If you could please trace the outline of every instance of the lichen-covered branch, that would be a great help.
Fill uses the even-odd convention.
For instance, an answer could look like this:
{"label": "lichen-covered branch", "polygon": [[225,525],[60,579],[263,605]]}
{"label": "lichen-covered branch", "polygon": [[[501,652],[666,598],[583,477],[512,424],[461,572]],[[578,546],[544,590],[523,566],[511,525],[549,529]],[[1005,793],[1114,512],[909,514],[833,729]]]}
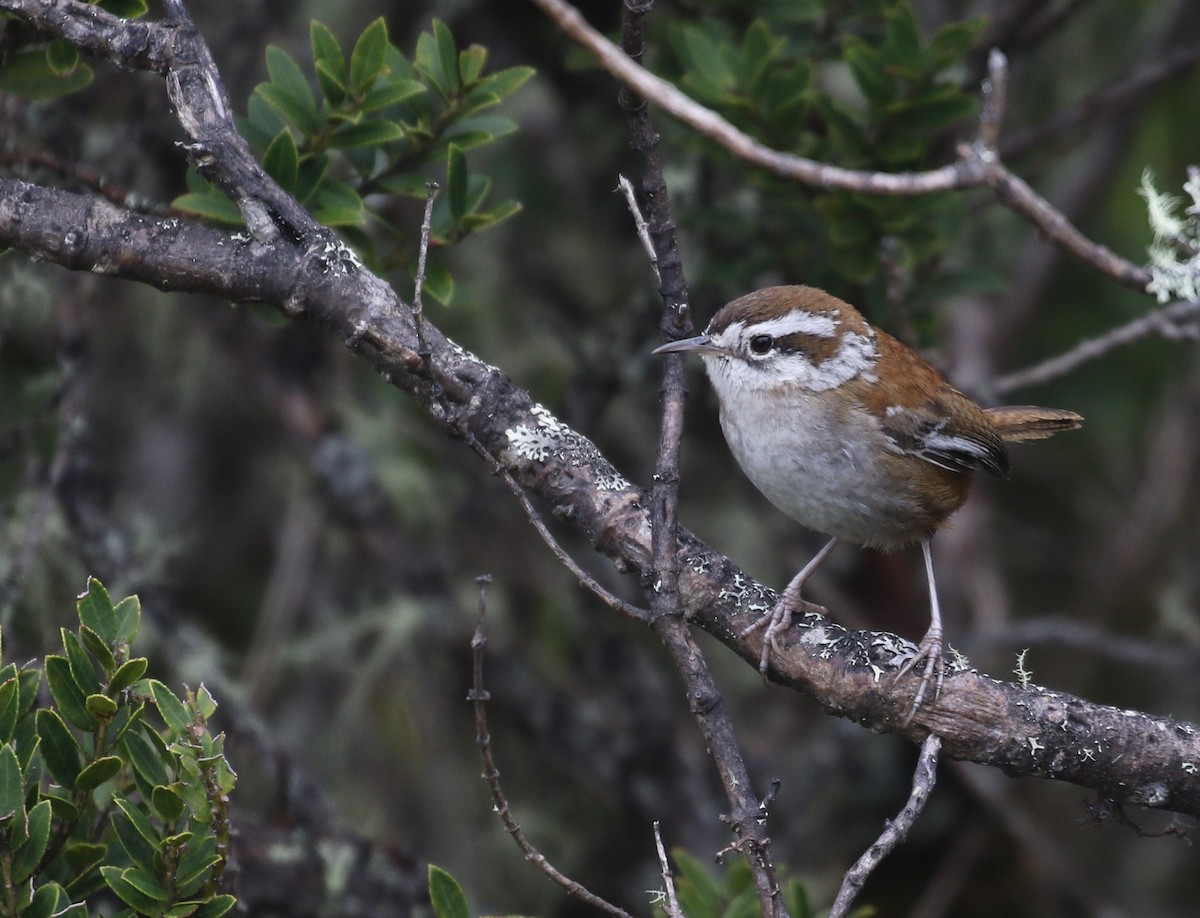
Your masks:
{"label": "lichen-covered branch", "polygon": [[[331,232],[313,223],[296,204],[284,205],[273,183],[242,161],[244,145],[231,142],[204,147],[213,158],[210,174],[230,177],[221,187],[263,206],[275,231],[232,234],[183,220],[146,217],[100,199],[0,178],[0,244],[41,261],[138,281],[171,291],[201,291],[234,301],[269,303],[289,316],[321,323],[394,385],[412,395],[435,423],[452,435],[469,436],[620,569],[647,577],[652,569],[648,494],[625,479],[586,437],[566,426],[499,370],[447,339],[433,323],[424,322],[430,360],[422,359],[411,312],[388,285],[365,268]],[[917,679],[897,680],[896,673],[913,651],[913,644],[885,632],[852,632],[818,617],[806,617],[783,636],[787,647],[772,656],[771,678],[816,698],[825,709],[879,731],[942,736],[944,755],[999,767],[1008,773],[1053,778],[1087,786],[1117,804],[1133,803],[1200,816],[1200,738],[1191,724],[1099,705],[1039,688],[1000,682],[965,668],[948,676],[938,702],[923,707],[910,727],[903,726]],[[761,634],[738,635],[774,601],[774,594],[685,530],[679,530],[679,592],[688,618],[752,664],[759,660]],[[50,33],[80,38],[80,9],[101,22],[109,54],[126,45],[133,49],[123,63],[170,74],[177,59],[201,82],[218,82],[198,32],[184,25],[151,56],[135,39],[157,34],[145,24],[108,22],[93,6],[60,0],[52,4],[0,0],[0,7],[31,19],[45,11],[62,12],[61,21],[38,19]],[[213,104],[219,93],[196,91],[174,96],[192,141],[224,136],[233,126],[213,123],[223,112],[183,110]]]}

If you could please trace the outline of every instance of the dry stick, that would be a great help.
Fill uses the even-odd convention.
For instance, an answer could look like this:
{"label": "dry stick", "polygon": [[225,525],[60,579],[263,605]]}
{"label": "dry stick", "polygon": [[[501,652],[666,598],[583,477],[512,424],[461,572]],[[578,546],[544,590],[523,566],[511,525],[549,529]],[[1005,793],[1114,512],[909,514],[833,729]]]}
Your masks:
{"label": "dry stick", "polygon": [[637,203],[636,193],[631,182],[623,175],[618,175],[618,187],[626,199],[628,208],[634,220],[636,232],[646,254],[656,278],[661,285],[662,279],[658,266],[658,257],[651,239],[648,226]]}
{"label": "dry stick", "polygon": [[439,188],[438,182],[430,181],[425,184],[427,194],[420,234],[420,243],[413,301],[411,307],[418,344],[418,354],[428,364],[430,356],[430,350],[426,338],[423,314],[423,287],[425,282],[427,258],[431,232],[432,214],[435,196]]}
{"label": "dry stick", "polygon": [[895,820],[888,822],[882,834],[846,873],[834,903],[829,913],[829,918],[842,918],[847,915],[854,898],[861,889],[870,873],[906,836],[921,813],[936,782],[936,770],[941,738],[931,733],[923,742],[913,780],[910,796]]}
{"label": "dry stick", "polygon": [[[531,0],[569,36],[589,51],[603,68],[634,91],[744,161],[813,187],[880,195],[909,196],[986,186],[993,191],[1002,203],[1026,217],[1052,241],[1114,281],[1142,292],[1151,279],[1146,269],[1116,255],[1106,247],[1091,241],[1027,184],[1003,166],[995,145],[994,131],[988,123],[981,124],[980,137],[973,143],[959,146],[959,161],[925,172],[887,173],[851,170],[772,149],[753,139],[715,112],[696,102],[671,84],[643,69],[586,22],[577,10],[564,0]],[[988,90],[1002,92],[1007,73],[1003,54],[994,50],[989,58],[989,77],[984,86],[985,112]],[[998,129],[1000,111],[993,120]]]}
{"label": "dry stick", "polygon": [[994,381],[993,388],[998,395],[1022,388],[1045,383],[1065,375],[1081,365],[1094,360],[1118,348],[1145,337],[1155,334],[1168,338],[1196,338],[1200,331],[1194,323],[1200,313],[1200,302],[1184,300],[1175,302],[1113,329],[1098,337],[1082,340],[1070,350],[1028,368],[1005,375]]}
{"label": "dry stick", "polygon": [[469,432],[465,432],[468,443],[491,467],[494,474],[506,484],[523,508],[531,524],[558,560],[574,575],[581,585],[590,591],[611,608],[633,619],[646,623],[652,620],[650,612],[620,599],[604,587],[583,569],[555,538],[521,486],[501,463]]}
{"label": "dry stick", "polygon": [[486,645],[485,621],[486,609],[486,590],[492,579],[489,574],[475,578],[479,588],[479,609],[477,622],[471,642],[473,669],[472,687],[467,700],[473,704],[476,728],[476,740],[483,766],[482,776],[489,786],[496,810],[506,830],[521,849],[526,859],[534,864],[570,894],[618,918],[633,918],[629,913],[590,892],[578,882],[561,873],[526,839],[520,826],[513,815],[500,783],[500,774],[492,754],[485,706],[491,697],[485,687],[483,675],[484,652]]}
{"label": "dry stick", "polygon": [[673,880],[673,876],[661,834],[659,821],[655,820],[653,824],[654,837],[664,885],[664,894],[667,902],[666,911],[668,918],[683,918],[683,913],[679,904]]}
{"label": "dry stick", "polygon": [[[762,914],[770,918],[786,916],[773,863],[770,858],[765,823],[766,804],[754,798],[751,781],[725,701],[684,620],[679,594],[678,503],[679,458],[685,393],[683,355],[671,355],[665,360],[662,391],[663,412],[650,506],[652,571],[648,593],[653,619],[652,625],[672,655],[686,686],[690,709],[716,765],[732,809],[726,819],[738,841],[733,845],[745,858],[753,878]],[[657,258],[663,301],[661,328],[667,338],[677,338],[692,331],[687,288],[671,216],[668,191],[658,157],[657,138],[644,101],[627,88],[619,94],[631,133],[631,145],[642,158],[642,194],[649,218],[641,218],[635,200],[630,201],[637,222],[646,224]],[[626,0],[622,20],[622,57],[637,69],[643,50],[641,19],[651,3]]]}

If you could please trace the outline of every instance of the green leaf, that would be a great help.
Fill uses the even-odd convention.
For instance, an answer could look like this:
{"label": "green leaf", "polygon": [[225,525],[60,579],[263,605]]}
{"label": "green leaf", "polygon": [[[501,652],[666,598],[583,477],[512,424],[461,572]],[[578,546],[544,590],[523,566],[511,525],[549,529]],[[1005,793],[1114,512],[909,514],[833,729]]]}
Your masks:
{"label": "green leaf", "polygon": [[48,655],[44,661],[44,671],[53,698],[59,710],[72,724],[82,730],[89,732],[95,730],[98,724],[86,710],[85,695],[79,688],[74,678],[71,665],[66,657],[55,655]]}
{"label": "green leaf", "polygon": [[116,702],[107,695],[99,693],[87,696],[85,703],[88,713],[102,723],[109,722],[118,709]]}
{"label": "green leaf", "polygon": [[20,702],[20,686],[19,679],[14,675],[0,684],[0,743],[7,743],[12,740],[19,712]]}
{"label": "green leaf", "polygon": [[425,85],[416,80],[396,78],[392,77],[379,83],[370,90],[357,107],[358,111],[367,114],[423,94],[427,91]]}
{"label": "green leaf", "polygon": [[[324,154],[314,154],[302,157],[299,168],[297,183],[294,195],[301,203],[306,203],[315,191],[326,173],[329,165],[329,157]],[[279,319],[278,313],[272,311],[272,315]]]}
{"label": "green leaf", "polygon": [[218,706],[216,701],[205,685],[201,683],[195,693],[195,703],[196,709],[202,721],[206,722],[212,718],[216,711]]}
{"label": "green leaf", "polygon": [[136,704],[121,706],[109,724],[106,740],[110,748],[115,747],[123,737],[126,731],[135,723],[141,722],[141,714],[144,708],[144,702],[138,701]]}
{"label": "green leaf", "polygon": [[202,836],[198,842],[194,839],[181,859],[176,872],[176,880],[181,895],[192,895],[211,875],[212,868],[219,860],[215,839],[212,834]]}
{"label": "green leaf", "polygon": [[329,141],[331,147],[344,149],[351,148],[372,147],[402,139],[405,134],[404,128],[395,122],[379,119],[372,119],[359,124],[349,124],[335,132]]}
{"label": "green leaf", "polygon": [[58,39],[51,42],[46,49],[46,57],[49,68],[58,76],[69,76],[75,69],[80,59],[78,51],[70,42],[63,39]]}
{"label": "green leaf", "polygon": [[86,906],[81,903],[82,911],[72,913],[66,910],[70,904],[70,900],[65,890],[58,884],[54,882],[47,882],[35,891],[28,906],[21,912],[22,918],[61,918],[68,915],[76,916],[81,915],[86,916]]}
{"label": "green leaf", "polygon": [[116,635],[115,642],[130,645],[135,639],[140,629],[141,611],[139,596],[131,595],[118,602],[113,610]]}
{"label": "green leaf", "polygon": [[849,66],[857,84],[870,103],[878,107],[890,102],[896,93],[896,84],[886,71],[884,61],[878,50],[856,35],[848,35],[843,41],[843,58]]}
{"label": "green leaf", "polygon": [[456,94],[460,87],[457,55],[452,35],[446,24],[436,18],[433,22],[433,34],[423,32],[418,39],[415,60],[417,69],[421,72],[443,101],[448,101]]}
{"label": "green leaf", "polygon": [[134,864],[147,868],[153,868],[160,841],[158,838],[147,839],[137,828],[132,819],[125,812],[117,812],[111,814],[111,824],[121,846]]}
{"label": "green leaf", "polygon": [[82,642],[76,633],[64,628],[60,630],[67,657],[72,678],[76,686],[84,696],[99,692],[101,688],[101,683],[98,677],[92,660],[84,648]]}
{"label": "green leaf", "polygon": [[113,652],[101,637],[91,628],[86,625],[81,624],[79,632],[84,648],[97,660],[105,674],[111,673],[116,667],[116,662]]}
{"label": "green leaf", "polygon": [[91,629],[110,647],[119,640],[111,597],[104,585],[96,577],[88,577],[86,590],[76,598],[77,614],[81,623]]}
{"label": "green leaf", "polygon": [[963,59],[973,46],[976,39],[986,24],[986,18],[976,18],[947,24],[936,32],[926,50],[927,59],[933,72],[939,72]]}
{"label": "green leaf", "polygon": [[288,128],[284,128],[275,137],[265,152],[263,158],[263,167],[285,191],[292,192],[296,185],[298,176],[299,154],[294,137]]}
{"label": "green leaf", "polygon": [[183,702],[164,684],[160,681],[151,679],[149,683],[153,699],[164,721],[172,733],[178,736],[187,737],[192,722],[192,718]]}
{"label": "green leaf", "polygon": [[350,185],[327,176],[320,183],[312,197],[313,215],[315,219],[327,226],[355,226],[362,223],[365,213],[365,208],[361,197]]}
{"label": "green leaf", "polygon": [[185,803],[181,796],[171,786],[160,785],[153,787],[151,802],[155,810],[164,821],[173,822],[183,815],[186,808]]}
{"label": "green leaf", "polygon": [[470,910],[465,896],[460,886],[447,871],[430,863],[428,870],[429,893],[432,907],[438,918],[470,918]]}
{"label": "green leaf", "polygon": [[107,690],[111,696],[124,690],[143,677],[148,667],[148,660],[144,657],[129,659],[114,672],[109,682]]}
{"label": "green leaf", "polygon": [[213,189],[209,191],[184,193],[172,201],[173,207],[224,225],[238,227],[244,226],[240,211],[225,195]]}
{"label": "green leaf", "polygon": [[346,97],[346,64],[343,52],[336,38],[330,29],[322,23],[314,19],[310,26],[310,39],[313,61],[318,81],[324,95],[331,105],[338,106]]}
{"label": "green leaf", "polygon": [[456,287],[454,280],[449,270],[442,262],[431,259],[427,265],[426,275],[423,291],[435,301],[443,305],[449,305],[453,297]]}
{"label": "green leaf", "polygon": [[976,106],[974,100],[958,91],[955,87],[945,86],[930,90],[918,97],[893,104],[887,107],[888,113],[901,119],[905,130],[927,130],[943,126],[971,114]]}
{"label": "green leaf", "polygon": [[130,731],[123,739],[124,748],[137,773],[152,787],[169,784],[171,777],[160,753],[152,741],[138,731]]}
{"label": "green leaf", "polygon": [[919,74],[924,68],[924,63],[918,26],[915,15],[907,2],[902,2],[890,8],[885,14],[887,29],[886,45],[891,53],[889,63]]}
{"label": "green leaf", "polygon": [[355,93],[362,93],[385,70],[385,53],[388,43],[388,38],[385,20],[381,16],[368,25],[356,42],[351,54],[349,76],[350,85]]}
{"label": "green leaf", "polygon": [[462,85],[458,67],[458,54],[455,42],[451,31],[444,21],[435,18],[432,23],[440,70],[447,81],[446,87],[448,96],[458,92]]}
{"label": "green leaf", "polygon": [[148,8],[145,0],[100,0],[99,6],[115,16],[127,19],[139,18],[146,13]]}
{"label": "green leaf", "polygon": [[83,769],[76,778],[76,789],[80,791],[90,790],[104,783],[119,773],[123,765],[122,760],[116,756],[106,756],[97,759]]}
{"label": "green leaf", "polygon": [[127,904],[140,914],[155,916],[159,915],[163,909],[163,901],[145,894],[125,876],[138,868],[127,868],[123,870],[111,865],[104,865],[100,869],[105,882],[111,890]]}
{"label": "green leaf", "polygon": [[27,822],[26,841],[16,852],[12,862],[12,881],[18,884],[23,882],[32,875],[46,851],[49,843],[52,815],[51,801],[43,799],[28,812]]}
{"label": "green leaf", "polygon": [[457,68],[462,81],[466,86],[474,83],[480,76],[486,64],[488,54],[487,49],[477,44],[473,44],[467,48],[461,51],[458,56]]}
{"label": "green leaf", "polygon": [[23,823],[25,818],[24,801],[24,781],[22,771],[14,749],[10,744],[5,744],[0,750],[0,828],[7,826],[15,819]]}
{"label": "green leaf", "polygon": [[197,911],[193,913],[192,918],[220,918],[228,912],[236,905],[237,901],[233,895],[223,894],[214,897],[200,907]]}
{"label": "green leaf", "polygon": [[457,225],[467,211],[467,199],[469,176],[465,154],[457,144],[451,144],[448,151],[446,181],[446,196],[451,219]]}
{"label": "green leaf", "polygon": [[80,63],[67,75],[58,75],[51,67],[43,50],[22,50],[10,53],[0,68],[0,94],[8,94],[34,100],[50,100],[76,92],[87,86],[93,80],[93,72],[86,64]]}
{"label": "green leaf", "polygon": [[305,133],[316,133],[320,126],[315,98],[306,78],[298,64],[282,48],[272,45],[267,48],[265,56],[271,82],[258,85],[255,91],[284,116],[290,119]]}
{"label": "green leaf", "polygon": [[503,100],[514,93],[537,73],[533,67],[515,66],[489,75],[472,88],[472,93],[480,90],[495,95],[499,100]]}

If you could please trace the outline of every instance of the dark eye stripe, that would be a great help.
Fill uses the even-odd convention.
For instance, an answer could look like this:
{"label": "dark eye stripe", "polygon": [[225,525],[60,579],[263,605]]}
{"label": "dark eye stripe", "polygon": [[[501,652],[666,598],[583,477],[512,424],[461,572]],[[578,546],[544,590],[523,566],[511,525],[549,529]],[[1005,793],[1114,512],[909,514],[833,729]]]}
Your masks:
{"label": "dark eye stripe", "polygon": [[837,342],[834,338],[797,332],[776,338],[775,345],[778,350],[785,353],[801,353],[811,358],[814,363],[818,365],[836,354],[837,348]]}

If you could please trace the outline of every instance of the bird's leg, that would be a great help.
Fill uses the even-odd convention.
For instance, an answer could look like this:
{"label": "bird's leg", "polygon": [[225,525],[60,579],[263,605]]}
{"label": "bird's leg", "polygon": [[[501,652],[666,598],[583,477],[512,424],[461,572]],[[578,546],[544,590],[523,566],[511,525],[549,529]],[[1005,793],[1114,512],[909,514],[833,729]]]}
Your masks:
{"label": "bird's leg", "polygon": [[940,693],[944,679],[944,662],[942,658],[943,642],[943,630],[934,576],[930,540],[925,540],[922,544],[930,596],[931,623],[926,633],[919,643],[917,653],[900,671],[898,676],[902,676],[915,669],[921,662],[925,661],[918,689],[904,726],[909,724],[925,699],[929,687],[936,674],[936,680],[932,700],[936,700]]}
{"label": "bird's leg", "polygon": [[739,633],[739,637],[743,637],[765,626],[759,670],[766,675],[771,649],[782,652],[776,643],[777,635],[788,628],[796,612],[816,612],[823,615],[828,612],[824,607],[804,600],[800,594],[804,584],[838,543],[838,538],[832,538],[790,582],[771,611],[762,616]]}

